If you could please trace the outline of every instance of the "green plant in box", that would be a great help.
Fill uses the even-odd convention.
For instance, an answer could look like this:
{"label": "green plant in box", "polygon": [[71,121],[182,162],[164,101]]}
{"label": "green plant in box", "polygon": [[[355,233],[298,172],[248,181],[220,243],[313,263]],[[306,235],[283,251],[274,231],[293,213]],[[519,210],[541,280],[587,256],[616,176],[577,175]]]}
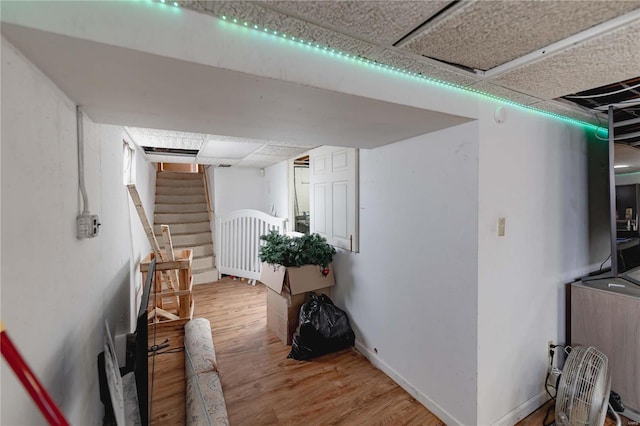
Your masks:
{"label": "green plant in box", "polygon": [[271,264],[279,264],[287,267],[307,265],[311,264],[319,266],[326,270],[327,266],[331,263],[333,254],[336,252],[333,246],[327,243],[325,238],[317,234],[305,235],[301,237],[290,237],[285,235],[279,234],[274,230],[269,233],[260,237],[266,243],[260,248],[259,255],[261,261]]}

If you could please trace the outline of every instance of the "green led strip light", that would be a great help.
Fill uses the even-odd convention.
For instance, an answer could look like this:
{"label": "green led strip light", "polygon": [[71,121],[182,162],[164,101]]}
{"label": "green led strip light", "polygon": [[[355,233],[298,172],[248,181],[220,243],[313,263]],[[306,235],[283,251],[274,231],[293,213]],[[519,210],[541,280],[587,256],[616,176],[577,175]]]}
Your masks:
{"label": "green led strip light", "polygon": [[160,0],[157,1],[162,4],[166,4],[168,5],[170,4],[174,6],[174,7],[178,7],[180,6],[178,2],[174,1]]}
{"label": "green led strip light", "polygon": [[[414,72],[393,66],[358,55],[347,53],[335,48],[291,35],[246,21],[225,15],[218,17],[224,22],[271,36],[280,40],[285,40],[298,45],[313,49],[319,52],[343,58],[349,61],[370,66],[374,69],[381,70],[412,78],[418,81],[434,85],[446,87],[473,94],[519,108],[524,110],[536,112],[574,125],[578,125],[596,132],[600,131],[604,135],[609,134],[607,129],[590,123],[530,106],[525,105],[468,87],[435,79],[418,72]],[[166,0],[157,0],[161,3],[170,3]],[[171,2],[175,7],[180,5],[176,2]]]}

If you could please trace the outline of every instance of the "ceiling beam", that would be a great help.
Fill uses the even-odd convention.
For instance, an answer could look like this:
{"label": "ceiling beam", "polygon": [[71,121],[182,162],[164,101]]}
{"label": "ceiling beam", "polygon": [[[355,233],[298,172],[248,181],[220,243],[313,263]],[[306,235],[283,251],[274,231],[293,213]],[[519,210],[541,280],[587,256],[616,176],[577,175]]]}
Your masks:
{"label": "ceiling beam", "polygon": [[618,122],[614,124],[614,127],[622,127],[634,124],[640,123],[640,118],[637,118],[628,120]]}

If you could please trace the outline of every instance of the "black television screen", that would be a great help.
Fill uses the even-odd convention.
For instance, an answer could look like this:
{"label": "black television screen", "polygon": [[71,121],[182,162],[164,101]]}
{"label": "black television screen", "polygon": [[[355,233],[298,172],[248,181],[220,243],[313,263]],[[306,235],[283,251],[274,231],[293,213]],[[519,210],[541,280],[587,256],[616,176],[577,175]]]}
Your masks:
{"label": "black television screen", "polygon": [[[154,258],[149,266],[145,281],[143,284],[143,292],[137,318],[137,323],[135,332],[131,335],[127,345],[127,366],[132,368],[135,376],[142,425],[149,425],[149,414],[148,369],[148,322],[147,318],[148,312],[149,299],[155,275],[155,269],[156,261]],[[132,365],[128,364],[131,358]]]}
{"label": "black television screen", "polygon": [[[126,336],[126,365],[119,371],[121,376],[133,371],[136,385],[141,424],[149,425],[149,396],[147,380],[148,374],[148,326],[147,318],[149,298],[155,275],[155,259],[150,264],[143,287],[142,297],[137,317],[135,332]],[[106,374],[105,352],[101,352],[98,356],[98,366],[100,398],[104,405],[105,409],[103,424],[116,424],[114,409],[111,399],[108,381]]]}

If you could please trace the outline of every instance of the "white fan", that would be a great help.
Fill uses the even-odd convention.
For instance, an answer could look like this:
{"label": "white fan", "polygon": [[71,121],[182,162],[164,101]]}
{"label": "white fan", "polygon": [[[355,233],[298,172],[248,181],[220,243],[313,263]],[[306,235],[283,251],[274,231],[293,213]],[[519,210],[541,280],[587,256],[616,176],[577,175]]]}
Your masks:
{"label": "white fan", "polygon": [[[582,425],[599,426],[604,424],[609,404],[609,400],[611,381],[608,369],[608,360],[605,354],[592,347],[578,346],[571,349],[567,358],[557,388],[555,410],[555,420],[557,425],[566,426]],[[618,426],[622,423],[616,412],[612,409]]]}

